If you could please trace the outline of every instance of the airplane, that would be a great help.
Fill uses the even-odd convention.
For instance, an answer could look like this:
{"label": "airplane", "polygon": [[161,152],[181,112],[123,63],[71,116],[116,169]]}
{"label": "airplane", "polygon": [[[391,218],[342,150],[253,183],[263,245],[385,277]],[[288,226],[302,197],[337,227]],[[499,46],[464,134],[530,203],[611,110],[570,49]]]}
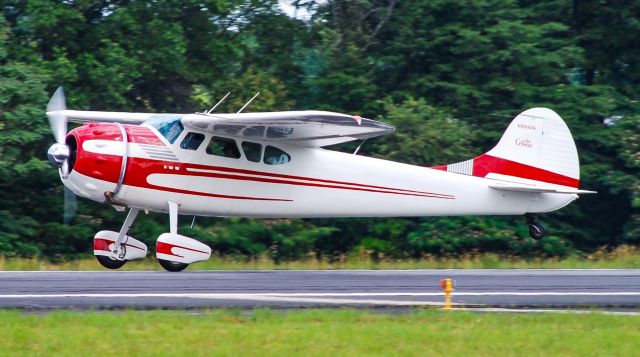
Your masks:
{"label": "airplane", "polygon": [[[169,232],[161,234],[156,240],[156,257],[163,268],[174,272],[183,270],[192,263],[209,259],[212,248],[194,239],[178,234],[178,215],[230,217],[279,218],[439,216],[460,215],[524,215],[532,238],[541,239],[546,231],[536,219],[537,214],[560,209],[583,194],[596,192],[579,189],[579,162],[576,147],[568,127],[557,113],[547,108],[528,109],[515,117],[495,147],[486,153],[462,162],[430,167],[422,167],[357,155],[358,148],[353,154],[324,149],[330,145],[373,138],[395,131],[391,125],[358,116],[324,111],[241,112],[251,100],[238,113],[218,114],[212,112],[226,97],[208,111],[190,114],[163,114],[67,110],[63,89],[59,86],[47,105],[47,114],[56,142],[48,151],[49,161],[57,168],[63,185],[74,194],[128,212],[120,232],[102,230],[94,236],[93,252],[100,264],[109,269],[118,269],[128,261],[145,258],[149,248],[143,243],[127,234],[140,211],[169,213]],[[67,133],[68,121],[84,124]]]}

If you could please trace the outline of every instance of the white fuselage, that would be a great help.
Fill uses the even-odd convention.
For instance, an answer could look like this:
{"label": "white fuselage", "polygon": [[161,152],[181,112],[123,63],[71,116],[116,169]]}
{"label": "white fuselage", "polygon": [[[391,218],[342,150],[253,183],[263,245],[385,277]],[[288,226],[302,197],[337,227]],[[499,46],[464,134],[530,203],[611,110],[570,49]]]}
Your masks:
{"label": "white fuselage", "polygon": [[[129,141],[126,148],[128,162],[123,183],[115,198],[131,207],[162,212],[168,212],[168,201],[178,203],[180,214],[207,216],[274,217],[376,217],[461,215],[515,215],[551,211],[562,207],[576,199],[577,195],[504,191],[488,187],[493,180],[489,179],[316,148],[257,140],[249,141],[275,146],[291,155],[290,163],[275,165],[248,161],[243,151],[238,159],[211,155],[206,152],[206,144],[212,135],[204,132],[204,144],[194,151],[180,148],[180,143],[190,130],[186,130],[171,144],[152,127],[145,127],[158,136],[163,145],[143,144]],[[104,192],[114,190],[116,183],[91,174],[92,168],[83,172],[73,171],[63,183],[77,194],[101,202],[105,201]],[[121,141],[86,138],[81,144],[83,152],[103,160],[122,159],[124,149]]]}

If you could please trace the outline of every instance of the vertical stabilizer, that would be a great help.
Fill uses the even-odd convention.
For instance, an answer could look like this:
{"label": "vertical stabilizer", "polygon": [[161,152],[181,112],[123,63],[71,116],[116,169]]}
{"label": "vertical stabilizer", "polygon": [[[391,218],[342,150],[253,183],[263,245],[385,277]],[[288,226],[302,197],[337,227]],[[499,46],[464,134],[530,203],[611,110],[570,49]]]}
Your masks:
{"label": "vertical stabilizer", "polygon": [[569,129],[560,116],[552,110],[547,108],[533,108],[525,111],[517,116],[511,123],[496,146],[488,152],[473,159],[458,163],[440,166],[433,168],[464,174],[515,182],[520,182],[533,184],[540,183],[576,188],[579,184],[579,161],[576,147]]}

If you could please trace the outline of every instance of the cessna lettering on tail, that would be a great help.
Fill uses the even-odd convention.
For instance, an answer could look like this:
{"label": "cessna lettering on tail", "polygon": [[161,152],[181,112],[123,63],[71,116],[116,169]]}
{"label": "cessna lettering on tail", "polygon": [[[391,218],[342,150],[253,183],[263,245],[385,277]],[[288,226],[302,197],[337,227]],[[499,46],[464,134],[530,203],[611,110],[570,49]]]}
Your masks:
{"label": "cessna lettering on tail", "polygon": [[523,139],[517,138],[515,141],[516,146],[528,148],[533,148],[533,146],[531,140],[527,139]]}

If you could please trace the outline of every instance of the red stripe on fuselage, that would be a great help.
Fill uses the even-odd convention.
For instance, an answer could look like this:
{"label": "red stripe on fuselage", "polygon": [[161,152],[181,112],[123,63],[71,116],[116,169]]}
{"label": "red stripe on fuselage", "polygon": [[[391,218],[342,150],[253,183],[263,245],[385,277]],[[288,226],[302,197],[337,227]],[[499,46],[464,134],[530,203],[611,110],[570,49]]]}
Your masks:
{"label": "red stripe on fuselage", "polygon": [[[491,173],[512,176],[553,184],[577,188],[579,187],[579,180],[577,179],[532,166],[493,156],[484,154],[473,159],[473,169],[472,176],[485,177]],[[449,164],[430,167],[432,169],[447,171]]]}
{"label": "red stripe on fuselage", "polygon": [[256,197],[246,196],[229,195],[210,193],[181,189],[174,188],[170,187],[153,185],[148,183],[142,185],[132,184],[125,180],[124,184],[137,187],[154,189],[164,191],[192,195],[203,196],[215,198],[219,198],[241,200],[268,201],[292,202],[293,200],[289,199],[273,198]]}
{"label": "red stripe on fuselage", "polygon": [[[384,189],[373,189],[367,187],[380,187],[378,186],[363,185],[352,183],[343,183],[356,187],[341,186],[310,182],[301,182],[281,179],[249,176],[237,175],[222,173],[196,172],[188,171],[189,168],[194,168],[211,170],[225,170],[233,172],[247,172],[256,175],[279,177],[290,177],[310,181],[315,179],[304,177],[278,174],[248,170],[213,166],[186,164],[181,165],[174,162],[167,162],[163,161],[139,158],[130,158],[130,163],[134,168],[135,171],[127,171],[124,184],[133,186],[155,188],[181,193],[192,194],[212,195],[212,197],[243,199],[258,199],[254,197],[248,198],[235,196],[215,195],[191,191],[152,185],[147,182],[147,177],[152,174],[168,174],[220,178],[224,179],[282,184],[301,186],[339,189],[369,192],[433,198],[454,199],[453,196],[416,191],[402,190],[397,190],[392,188]],[[167,170],[165,166],[179,167],[179,170]],[[292,201],[281,199],[265,199],[259,199],[260,200]],[[317,182],[339,182],[341,181],[321,180]]]}
{"label": "red stripe on fuselage", "polygon": [[[450,195],[372,185],[283,174],[227,167],[196,164],[184,164],[144,158],[130,157],[127,162],[124,185],[126,185],[186,194],[220,198],[267,201],[293,201],[289,199],[255,197],[218,194],[153,185],[146,180],[150,174],[173,174],[258,182],[348,190],[432,198],[452,199],[456,198]],[[78,157],[74,170],[84,175],[114,183],[118,181],[121,163],[121,156],[98,154],[79,150]],[[185,168],[215,171],[222,172],[203,172],[185,171]],[[181,168],[178,170],[167,170],[168,166]],[[106,135],[106,129],[101,127],[102,133]],[[142,128],[154,135],[148,128]]]}
{"label": "red stripe on fuselage", "polygon": [[[253,174],[262,174],[263,176],[286,177],[298,178],[299,176],[284,175],[248,170],[201,165],[183,164],[158,160],[138,158],[129,158],[126,171],[124,185],[161,190],[171,192],[220,198],[268,201],[293,201],[290,199],[270,198],[230,195],[217,194],[155,185],[148,183],[147,179],[150,174],[167,174],[208,177],[244,181],[263,182],[268,183],[349,190],[431,198],[454,199],[455,196],[390,188],[380,189],[367,188],[382,186],[363,185],[345,182],[344,185],[351,185],[352,187],[311,182],[301,182],[274,178],[237,175],[221,173],[208,173],[187,171],[186,168],[192,168],[220,170],[224,169],[234,172],[249,172]],[[102,171],[119,172],[121,158],[116,155],[95,155],[101,157],[100,164]],[[77,163],[76,171],[84,175],[94,177],[91,173],[97,171],[92,169],[92,159]],[[338,181],[317,179],[317,182],[342,182]],[[178,167],[178,170],[167,170],[166,166]],[[315,179],[301,177],[301,181],[310,181]],[[117,177],[113,176],[110,182],[117,183]],[[108,156],[111,160],[102,160]],[[106,164],[110,164],[111,168],[107,168]]]}
{"label": "red stripe on fuselage", "polygon": [[388,190],[378,190],[361,187],[351,187],[308,182],[300,182],[280,179],[259,177],[245,176],[220,173],[212,173],[194,172],[190,171],[189,176],[196,176],[218,178],[235,180],[248,181],[282,184],[313,187],[329,188],[350,190],[380,193],[387,193],[392,194],[425,197],[449,199],[453,199],[453,197],[435,194],[426,194],[402,192],[396,192]]}
{"label": "red stripe on fuselage", "polygon": [[579,180],[574,178],[555,173],[550,171],[505,159],[484,154],[474,159],[473,164],[473,176],[484,177],[490,173],[493,173],[518,177],[527,179],[576,188],[579,188]]}
{"label": "red stripe on fuselage", "polygon": [[441,196],[444,198],[453,198],[453,195],[441,194],[411,190],[393,188],[387,187],[340,181],[314,178],[303,176],[290,175],[251,170],[217,166],[212,166],[197,164],[187,164],[187,168],[198,169],[202,169],[226,172],[230,172],[253,175],[273,177],[306,181],[318,182],[359,187],[402,192],[415,193],[425,195]]}

